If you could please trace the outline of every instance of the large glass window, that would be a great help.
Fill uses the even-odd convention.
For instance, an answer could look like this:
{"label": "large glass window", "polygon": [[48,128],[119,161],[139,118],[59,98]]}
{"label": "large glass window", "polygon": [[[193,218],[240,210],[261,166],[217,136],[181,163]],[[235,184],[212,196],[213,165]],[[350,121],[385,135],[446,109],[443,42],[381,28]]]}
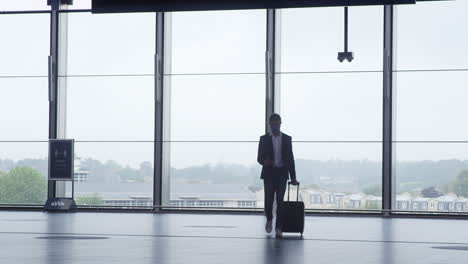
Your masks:
{"label": "large glass window", "polygon": [[278,72],[280,79],[280,110],[283,120],[283,131],[293,137],[293,148],[295,153],[297,176],[302,183],[301,197],[309,209],[342,209],[346,210],[373,209],[381,209],[381,165],[382,113],[382,83],[383,7],[350,7],[349,12],[349,50],[354,52],[354,61],[340,63],[337,58],[338,52],[344,51],[344,8],[322,8],[288,9],[281,11],[281,66]]}
{"label": "large glass window", "polygon": [[281,66],[278,72],[299,72],[374,71],[382,71],[383,23],[383,7],[349,7],[348,30],[348,39],[349,51],[354,52],[354,60],[350,63],[346,62],[340,63],[337,59],[338,52],[344,51],[344,8],[309,8],[287,9],[281,10],[281,62]]}
{"label": "large glass window", "polygon": [[257,202],[264,198],[260,194],[259,166],[256,162],[257,142],[265,127],[264,117],[265,109],[265,74],[264,57],[266,46],[266,10],[246,11],[179,12],[171,14],[171,41],[169,45],[171,64],[166,76],[165,92],[170,94],[170,99],[166,103],[170,104],[170,115],[169,119],[170,135],[166,140],[170,141],[170,153],[164,158],[169,160],[170,172],[170,191],[168,205],[186,207],[257,207]]}
{"label": "large glass window", "polygon": [[397,74],[396,84],[397,88],[396,99],[396,119],[397,123],[396,138],[399,141],[464,141],[468,140],[468,127],[464,121],[465,114],[468,110],[468,106],[466,103],[468,96],[468,77],[465,71],[444,71],[442,72],[402,72]]}
{"label": "large glass window", "polygon": [[20,0],[22,1],[14,0],[2,0],[0,3],[0,11],[29,11],[46,10],[50,10],[50,8],[47,4],[47,0],[42,1],[34,0]]}
{"label": "large glass window", "polygon": [[171,74],[202,73],[208,74],[219,73],[261,73],[265,72],[266,26],[266,10],[256,10],[252,11],[230,11],[188,12],[172,12],[171,51]]}
{"label": "large glass window", "polygon": [[243,141],[256,140],[264,130],[265,92],[265,77],[262,73],[254,75],[231,75],[221,76],[217,75],[203,76],[180,75],[171,77],[171,140],[180,141]]}
{"label": "large glass window", "polygon": [[[464,115],[468,110],[465,102],[468,97],[466,84],[468,80],[464,71],[444,71],[442,72],[399,72],[397,77],[396,116],[396,156],[397,160],[396,175],[396,200],[407,200],[416,204],[422,201],[431,202],[438,204],[447,202],[453,204],[458,201],[466,205],[465,199],[468,195],[468,189],[464,188],[468,170],[468,154],[467,150],[468,136],[468,128],[464,121]],[[439,211],[439,207],[427,208],[413,207],[408,210]],[[452,209],[456,211],[468,211],[465,205],[462,209]],[[402,210],[399,203],[395,203],[395,209]]]}
{"label": "large glass window", "polygon": [[325,73],[305,74],[293,74],[283,73],[281,77],[281,110],[284,120],[283,125],[285,130],[289,131],[296,141],[341,141],[345,140],[374,141],[380,141],[382,136],[381,128],[382,112],[381,108],[382,80],[382,73],[352,73],[330,74]]}
{"label": "large glass window", "polygon": [[68,54],[67,75],[150,75],[154,74],[155,35],[155,13],[125,14],[101,14],[79,13],[63,13],[63,19],[66,15],[68,18],[69,35],[68,36]]}
{"label": "large glass window", "polygon": [[75,196],[79,205],[130,206],[152,206],[153,193],[154,97],[155,14],[115,14],[97,15],[86,13],[62,13],[61,21],[67,21],[69,35],[67,45],[67,70],[60,78],[61,89],[66,93],[67,101],[66,112],[67,138],[75,138]]}
{"label": "large glass window", "polygon": [[67,94],[68,98],[67,113],[67,135],[81,141],[152,141],[154,137],[154,78],[151,76],[124,76],[106,77],[101,76],[97,77],[67,77]]}
{"label": "large glass window", "polygon": [[397,7],[396,56],[396,60],[397,70],[454,70],[467,69],[468,65],[467,56],[468,52],[465,47],[468,45],[468,28],[465,26],[468,22],[468,18],[465,11],[468,7],[468,0],[458,0],[447,2],[419,2],[415,5],[402,5]]}
{"label": "large glass window", "polygon": [[[468,189],[466,189],[468,176],[468,151],[467,153],[468,133],[464,115],[467,111],[466,101],[468,97],[467,86],[468,52],[465,48],[468,44],[468,31],[465,25],[468,21],[464,11],[468,8],[468,0],[450,2],[418,3],[414,6],[401,6],[397,9],[396,56],[395,78],[396,90],[395,102],[396,112],[395,120],[396,126],[396,176],[395,185],[396,195],[395,210],[450,212],[467,212]],[[406,202],[408,207],[402,208]]]}
{"label": "large glass window", "polygon": [[[46,198],[47,188],[47,151],[48,129],[48,91],[47,64],[49,49],[49,28],[50,18],[48,14],[25,14],[7,15],[0,15],[0,33],[2,37],[0,44],[0,102],[0,192],[0,204],[43,204]],[[0,9],[5,4],[1,3]]]}
{"label": "large glass window", "polygon": [[2,26],[0,32],[3,36],[0,45],[0,55],[1,59],[0,68],[0,74],[4,77],[10,76],[27,77],[47,77],[48,71],[47,63],[48,63],[49,46],[50,14],[5,14],[0,16],[0,23]]}

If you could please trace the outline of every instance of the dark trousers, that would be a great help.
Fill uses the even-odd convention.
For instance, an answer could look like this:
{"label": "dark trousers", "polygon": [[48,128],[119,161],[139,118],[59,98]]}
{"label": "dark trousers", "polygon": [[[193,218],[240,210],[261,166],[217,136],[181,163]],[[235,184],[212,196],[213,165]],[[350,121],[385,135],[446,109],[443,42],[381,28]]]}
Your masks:
{"label": "dark trousers", "polygon": [[264,189],[265,213],[267,220],[273,220],[273,209],[274,197],[276,193],[277,208],[276,213],[277,217],[276,222],[276,227],[281,229],[282,225],[282,205],[286,188],[288,178],[288,174],[287,170],[283,167],[279,168],[270,168],[264,178]]}

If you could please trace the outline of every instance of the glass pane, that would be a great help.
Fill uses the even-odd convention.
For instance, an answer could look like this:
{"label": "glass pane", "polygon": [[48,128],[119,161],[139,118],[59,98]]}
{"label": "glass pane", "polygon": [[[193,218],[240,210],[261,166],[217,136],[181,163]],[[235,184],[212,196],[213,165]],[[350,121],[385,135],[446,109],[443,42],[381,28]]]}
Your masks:
{"label": "glass pane", "polygon": [[0,142],[0,204],[21,204],[30,205],[39,204],[41,205],[45,203],[47,196],[48,150],[48,142]]}
{"label": "glass pane", "polygon": [[61,13],[62,22],[68,16],[69,35],[68,38],[68,75],[92,75],[115,74],[154,74],[155,34],[155,13],[123,14],[101,14],[79,13]]}
{"label": "glass pane", "polygon": [[68,88],[67,97],[67,137],[74,138],[78,140],[147,140],[152,141],[154,137],[154,79],[152,76],[144,77],[121,77],[71,77],[66,79]]}
{"label": "glass pane", "polygon": [[468,151],[467,144],[463,143],[396,143],[396,180],[395,184],[396,196],[396,201],[394,205],[394,210],[408,211],[453,212],[468,212]]}
{"label": "glass pane", "polygon": [[347,210],[382,209],[382,153],[381,143],[313,143],[293,142],[293,146],[296,163],[297,178],[301,183],[301,190],[300,195],[305,204],[306,208],[317,209],[342,209]]}
{"label": "glass pane", "polygon": [[468,140],[468,124],[466,121],[466,115],[468,108],[466,101],[468,97],[468,89],[467,89],[468,78],[465,72],[401,72],[397,74],[396,83],[397,87],[396,98],[396,114],[395,118],[396,124],[396,139],[400,141],[403,140]]}
{"label": "glass pane", "polygon": [[[48,56],[50,51],[49,47],[50,35],[50,14],[15,14],[13,15],[0,15],[0,34],[3,38],[0,42],[0,76],[47,76],[48,72]],[[36,1],[38,2],[45,3],[45,1]],[[0,2],[0,10],[2,5]]]}
{"label": "glass pane", "polygon": [[258,140],[259,136],[264,133],[265,125],[264,117],[265,109],[265,75],[260,74],[256,75],[244,75],[178,76],[166,77],[171,83],[171,118],[171,140]]}
{"label": "glass pane", "polygon": [[193,142],[185,143],[172,142],[170,146],[171,151],[170,158],[170,206],[195,207],[255,207],[258,200],[260,188],[260,166],[256,163],[257,147],[257,142],[247,143],[230,142],[226,143],[197,143]]}
{"label": "glass pane", "polygon": [[0,140],[48,140],[48,134],[49,105],[48,100],[48,81],[47,77],[38,77],[34,78],[0,78],[0,122],[2,129],[0,129]]}
{"label": "glass pane", "polygon": [[100,205],[109,206],[152,206],[153,202],[153,164],[154,158],[153,149],[154,143],[94,143],[76,142],[75,147],[75,197],[78,205],[83,205],[96,206]]}
{"label": "glass pane", "polygon": [[[193,207],[237,207],[262,208],[264,204],[263,183],[260,177],[261,166],[256,161],[258,142],[240,143],[235,142],[227,143],[185,143],[171,142],[170,206]],[[344,144],[330,143],[300,143],[294,142],[293,146],[296,159],[297,178],[301,183],[300,199],[305,202],[306,208],[325,209],[381,209],[381,144],[377,143]],[[291,197],[296,195],[292,190]]]}
{"label": "glass pane", "polygon": [[348,74],[281,74],[281,110],[283,126],[283,130],[295,140],[305,141],[316,140],[361,140],[380,141],[382,136],[382,73],[352,73]]}
{"label": "glass pane", "polygon": [[250,10],[248,11],[220,11],[198,12],[178,12],[172,13],[171,57],[172,73],[176,74],[185,73],[261,73],[265,71],[266,29],[266,10]]}
{"label": "glass pane", "polygon": [[468,51],[466,48],[468,45],[468,18],[465,11],[468,10],[468,0],[458,0],[455,1],[419,2],[415,5],[402,5],[397,7],[397,25],[396,38],[397,44],[396,53],[397,57],[396,64],[398,70],[423,69],[449,69],[468,68]]}
{"label": "glass pane", "polygon": [[383,30],[383,9],[380,5],[372,7],[349,7],[349,51],[354,52],[354,59],[351,63],[347,61],[340,63],[337,58],[338,52],[344,52],[344,8],[309,8],[287,9],[281,10],[281,69],[276,70],[283,72],[333,71],[382,70]]}
{"label": "glass pane", "polygon": [[50,8],[47,4],[47,0],[19,0],[21,1],[15,0],[4,0],[0,1],[0,11],[23,11],[44,10],[50,10]]}

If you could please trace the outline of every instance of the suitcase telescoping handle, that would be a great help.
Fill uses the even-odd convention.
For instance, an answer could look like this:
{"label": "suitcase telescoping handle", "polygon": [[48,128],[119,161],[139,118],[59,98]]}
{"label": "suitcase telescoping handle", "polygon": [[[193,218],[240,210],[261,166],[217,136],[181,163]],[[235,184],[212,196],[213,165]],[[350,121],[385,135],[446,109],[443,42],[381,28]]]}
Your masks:
{"label": "suitcase telescoping handle", "polygon": [[[299,187],[300,183],[298,181],[297,184],[297,199],[295,200],[299,201]],[[290,200],[289,197],[290,187],[291,183],[289,180],[288,185],[288,201]]]}

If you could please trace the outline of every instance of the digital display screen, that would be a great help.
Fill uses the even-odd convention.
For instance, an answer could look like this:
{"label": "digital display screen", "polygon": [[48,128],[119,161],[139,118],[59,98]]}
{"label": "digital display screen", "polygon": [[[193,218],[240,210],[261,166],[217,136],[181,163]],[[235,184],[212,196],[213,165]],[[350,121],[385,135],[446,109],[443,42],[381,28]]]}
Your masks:
{"label": "digital display screen", "polygon": [[49,140],[49,180],[58,180],[69,181],[73,180],[73,169],[74,141],[72,140]]}

